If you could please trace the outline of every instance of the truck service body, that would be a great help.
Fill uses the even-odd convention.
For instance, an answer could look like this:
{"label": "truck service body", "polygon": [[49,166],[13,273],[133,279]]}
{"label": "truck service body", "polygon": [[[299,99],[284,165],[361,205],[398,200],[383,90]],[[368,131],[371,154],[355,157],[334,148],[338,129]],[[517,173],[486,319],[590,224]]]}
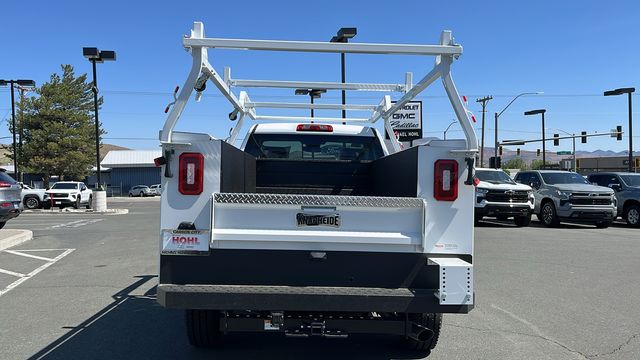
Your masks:
{"label": "truck service body", "polygon": [[[189,341],[196,346],[216,346],[224,333],[248,331],[281,332],[288,336],[344,337],[356,333],[383,333],[404,336],[413,348],[429,352],[437,342],[443,313],[468,313],[473,307],[473,220],[474,210],[473,161],[478,145],[467,113],[450,76],[449,67],[462,48],[453,42],[450,32],[443,32],[440,45],[350,44],[205,38],[202,23],[195,23],[191,35],[182,41],[194,59],[192,69],[170,112],[160,136],[164,155],[156,162],[163,167],[158,301],[165,307],[185,309]],[[425,55],[436,55],[436,67],[414,86],[408,74],[405,84],[322,83],[232,79],[226,68],[223,80],[208,62],[207,49],[217,47],[255,50]],[[389,150],[375,124],[380,119],[389,133],[392,114],[440,77],[465,134],[465,139],[435,140],[403,150],[395,138]],[[253,102],[243,90],[238,97],[230,90],[234,87],[298,87],[400,92],[404,94],[393,106],[387,94],[378,105],[349,105]],[[198,100],[207,80],[212,82],[234,106],[229,118],[238,122],[227,140],[203,134],[174,131],[175,124],[194,90]],[[342,109],[372,112],[369,118],[315,118],[257,115],[257,107]],[[251,126],[240,147],[234,145],[246,119],[274,121]]]}

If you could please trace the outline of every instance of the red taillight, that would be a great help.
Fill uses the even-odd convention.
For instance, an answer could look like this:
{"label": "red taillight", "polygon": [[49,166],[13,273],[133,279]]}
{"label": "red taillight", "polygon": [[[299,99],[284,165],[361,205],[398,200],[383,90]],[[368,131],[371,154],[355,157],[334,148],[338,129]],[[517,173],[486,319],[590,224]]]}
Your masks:
{"label": "red taillight", "polygon": [[333,132],[333,128],[332,125],[312,124],[298,124],[296,128],[296,131],[308,131],[327,132]]}
{"label": "red taillight", "polygon": [[184,195],[198,195],[202,193],[203,189],[203,174],[204,158],[202,154],[198,153],[182,153],[179,158],[179,192]]}
{"label": "red taillight", "polygon": [[12,206],[12,204],[8,202],[4,202],[6,203],[2,203],[1,202],[0,207],[4,208]]}
{"label": "red taillight", "polygon": [[455,201],[458,196],[458,162],[455,160],[439,160],[435,162],[434,183],[434,196],[437,201]]}
{"label": "red taillight", "polygon": [[0,188],[7,188],[12,186],[12,184],[7,182],[0,182]]}

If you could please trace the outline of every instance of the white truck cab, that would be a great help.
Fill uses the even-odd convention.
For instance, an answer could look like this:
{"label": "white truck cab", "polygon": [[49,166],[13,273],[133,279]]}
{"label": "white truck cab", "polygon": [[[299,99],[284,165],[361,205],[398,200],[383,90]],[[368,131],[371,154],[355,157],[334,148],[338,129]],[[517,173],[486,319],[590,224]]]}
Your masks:
{"label": "white truck cab", "polygon": [[[341,338],[358,333],[382,333],[404,337],[411,348],[429,352],[438,341],[443,313],[467,313],[474,307],[473,270],[474,160],[478,145],[471,122],[450,76],[450,65],[461,53],[461,47],[453,42],[450,32],[443,32],[440,45],[405,45],[271,41],[205,38],[202,23],[195,23],[191,34],[182,41],[193,57],[193,67],[170,110],[160,137],[163,156],[155,160],[163,168],[160,231],[160,261],[158,300],[163,307],[185,309],[189,341],[195,346],[217,346],[227,332],[275,332],[294,337],[320,336]],[[404,84],[370,84],[232,79],[228,69],[222,78],[208,62],[207,48],[217,48],[258,50],[421,55],[436,55],[436,66],[415,86],[408,75]],[[446,92],[465,133],[465,139],[432,141],[403,150],[394,137],[388,150],[375,124],[381,120],[386,131],[393,134],[390,119],[394,112],[440,77]],[[233,87],[321,88],[397,92],[404,94],[394,104],[386,94],[378,105],[282,103],[253,102],[245,91],[236,96]],[[205,134],[174,131],[174,127],[194,90],[198,101],[207,81],[213,82],[234,107],[228,117],[237,123],[226,140]],[[320,109],[369,111],[368,118],[339,118],[269,115],[259,115],[257,108]],[[245,120],[260,122],[250,127],[241,146],[235,145]]]}
{"label": "white truck cab", "polygon": [[43,204],[44,208],[57,207],[62,208],[66,206],[72,206],[78,210],[83,204],[88,209],[92,208],[93,195],[92,190],[87,187],[83,182],[67,181],[60,181],[53,184],[50,189],[46,190],[44,195]]}
{"label": "white truck cab", "polygon": [[500,220],[506,220],[512,218],[517,227],[529,226],[534,208],[535,202],[534,194],[532,188],[527,185],[517,183],[501,169],[481,168],[476,168],[475,174],[476,180],[475,222],[476,224],[485,217],[494,217]]}

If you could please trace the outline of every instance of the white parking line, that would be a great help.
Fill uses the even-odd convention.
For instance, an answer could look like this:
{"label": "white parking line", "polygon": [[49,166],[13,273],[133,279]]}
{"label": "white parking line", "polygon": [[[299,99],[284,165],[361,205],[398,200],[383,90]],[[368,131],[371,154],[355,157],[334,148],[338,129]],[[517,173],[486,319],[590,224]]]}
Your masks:
{"label": "white parking line", "polygon": [[26,276],[25,274],[14,272],[9,270],[1,269],[0,267],[0,273],[4,273],[5,274],[14,276],[18,277],[22,277]]}
{"label": "white parking line", "polygon": [[53,259],[24,253],[18,251],[12,250],[5,250],[4,252],[15,255],[27,257],[45,261],[53,261]]}
{"label": "white parking line", "polygon": [[84,219],[82,220],[78,220],[66,223],[59,224],[52,226],[49,227],[49,229],[70,228],[75,228],[88,225],[99,222],[105,220],[103,219]]}
{"label": "white parking line", "polygon": [[[0,296],[4,295],[30,278],[49,267],[75,250],[76,249],[66,249],[63,253],[57,256],[46,263],[27,274],[22,277],[9,285],[0,291]],[[6,253],[10,251],[5,250]]]}

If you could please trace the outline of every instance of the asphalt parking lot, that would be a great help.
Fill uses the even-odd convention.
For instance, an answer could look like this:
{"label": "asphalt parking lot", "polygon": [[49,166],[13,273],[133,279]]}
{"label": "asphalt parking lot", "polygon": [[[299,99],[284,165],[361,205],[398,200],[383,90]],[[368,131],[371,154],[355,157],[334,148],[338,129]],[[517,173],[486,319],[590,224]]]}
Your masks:
{"label": "asphalt parking lot", "polygon": [[[181,312],[163,309],[154,301],[157,269],[158,198],[112,200],[110,207],[129,208],[129,214],[116,216],[77,214],[44,215],[24,214],[8,223],[7,228],[25,228],[33,230],[35,238],[0,254],[0,303],[0,359],[247,359],[251,358],[296,359],[410,359],[416,356],[401,349],[395,339],[382,336],[359,336],[346,339],[291,339],[272,334],[231,336],[222,351],[198,350],[188,346]],[[476,228],[475,259],[476,308],[468,315],[446,315],[439,343],[429,359],[637,359],[640,352],[640,243],[640,230],[628,228],[620,224],[607,229],[568,225],[558,229],[546,229],[535,222],[529,228],[515,228],[508,223],[486,222]],[[22,278],[26,279],[7,290],[7,286]]]}

